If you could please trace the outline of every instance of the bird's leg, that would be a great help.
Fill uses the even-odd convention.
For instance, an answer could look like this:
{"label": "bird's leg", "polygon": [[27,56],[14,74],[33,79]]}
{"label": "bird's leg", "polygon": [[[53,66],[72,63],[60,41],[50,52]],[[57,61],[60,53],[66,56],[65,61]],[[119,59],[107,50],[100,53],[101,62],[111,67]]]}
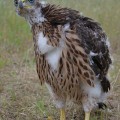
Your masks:
{"label": "bird's leg", "polygon": [[90,120],[90,112],[85,112],[85,120]]}
{"label": "bird's leg", "polygon": [[66,120],[65,109],[63,108],[61,109],[60,110],[60,120]]}
{"label": "bird's leg", "polygon": [[53,120],[51,116],[48,116],[47,120]]}

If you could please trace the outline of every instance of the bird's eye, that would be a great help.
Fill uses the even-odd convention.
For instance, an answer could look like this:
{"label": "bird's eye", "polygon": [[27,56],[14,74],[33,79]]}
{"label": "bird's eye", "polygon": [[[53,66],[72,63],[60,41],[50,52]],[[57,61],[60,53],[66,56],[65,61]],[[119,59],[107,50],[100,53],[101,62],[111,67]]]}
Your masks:
{"label": "bird's eye", "polygon": [[14,0],[14,4],[17,8],[18,4],[18,0]]}
{"label": "bird's eye", "polygon": [[34,0],[27,0],[31,3],[34,3]]}

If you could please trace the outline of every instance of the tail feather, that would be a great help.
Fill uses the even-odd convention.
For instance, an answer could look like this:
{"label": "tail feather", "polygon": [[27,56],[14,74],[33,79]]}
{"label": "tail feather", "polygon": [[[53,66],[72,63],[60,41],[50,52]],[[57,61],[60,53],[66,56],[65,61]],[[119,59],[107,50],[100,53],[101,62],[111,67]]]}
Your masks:
{"label": "tail feather", "polygon": [[108,77],[104,77],[101,82],[101,85],[103,89],[103,91],[107,93],[110,89],[110,83],[108,79],[106,78]]}

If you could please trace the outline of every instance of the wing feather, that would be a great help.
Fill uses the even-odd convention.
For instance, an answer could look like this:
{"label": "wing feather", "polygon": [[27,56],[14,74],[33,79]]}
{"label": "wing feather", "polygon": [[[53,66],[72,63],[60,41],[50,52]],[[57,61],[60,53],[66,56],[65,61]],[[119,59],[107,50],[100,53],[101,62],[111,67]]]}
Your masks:
{"label": "wing feather", "polygon": [[108,68],[109,70],[110,65],[112,62],[110,56],[109,50],[108,39],[105,33],[102,29],[99,23],[98,23],[91,19],[87,17],[83,17],[82,15],[79,20],[77,24],[78,24],[77,29],[77,33],[79,36],[81,40],[82,45],[89,56],[90,64],[93,70],[96,75],[101,81],[102,86],[104,91],[107,92],[110,88],[110,84],[107,78]]}

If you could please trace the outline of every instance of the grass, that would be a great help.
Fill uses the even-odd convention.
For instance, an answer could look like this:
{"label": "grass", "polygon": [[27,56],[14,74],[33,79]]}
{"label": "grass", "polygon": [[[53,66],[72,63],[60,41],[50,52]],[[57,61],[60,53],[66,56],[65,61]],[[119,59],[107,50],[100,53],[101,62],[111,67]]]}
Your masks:
{"label": "grass", "polygon": [[[56,109],[52,104],[50,97],[47,90],[44,85],[42,88],[39,84],[39,82],[35,68],[32,37],[28,24],[22,18],[17,16],[15,12],[14,6],[12,0],[0,0],[0,59],[0,120],[41,120],[46,119],[47,116],[50,115],[54,116],[54,119],[58,120],[59,116],[59,112]],[[119,49],[120,43],[120,25],[119,21],[120,15],[119,16],[120,10],[120,1],[118,0],[68,0],[48,0],[48,2],[56,4],[60,4],[61,6],[66,7],[72,8],[80,11],[86,16],[93,18],[101,23],[104,29],[109,37],[111,44],[111,52],[114,58],[114,65],[110,71],[111,82],[113,87],[111,94],[108,101],[109,111],[93,111],[91,116],[91,120],[119,120],[120,118],[120,59],[120,47]],[[83,119],[83,113],[77,105],[73,107],[69,106],[67,108],[67,120],[76,120]]]}

